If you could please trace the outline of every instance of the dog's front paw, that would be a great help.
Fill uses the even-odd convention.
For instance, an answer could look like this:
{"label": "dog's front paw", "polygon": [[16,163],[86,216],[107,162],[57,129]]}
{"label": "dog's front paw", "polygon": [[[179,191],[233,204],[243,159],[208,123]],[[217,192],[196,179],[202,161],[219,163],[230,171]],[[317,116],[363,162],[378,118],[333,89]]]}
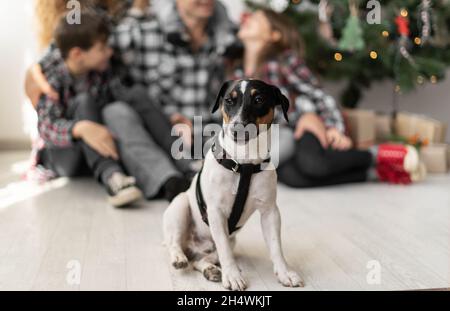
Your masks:
{"label": "dog's front paw", "polygon": [[281,271],[275,271],[275,273],[279,281],[283,286],[290,287],[304,287],[304,283],[301,277],[294,271],[287,270],[283,270]]}
{"label": "dog's front paw", "polygon": [[227,289],[235,291],[241,291],[246,290],[247,286],[246,282],[238,268],[236,267],[237,268],[227,269],[223,269],[222,274],[222,285]]}
{"label": "dog's front paw", "polygon": [[171,255],[172,259],[171,257],[172,266],[176,269],[184,269],[188,267],[189,263],[187,258],[184,254],[180,253],[176,253]]}
{"label": "dog's front paw", "polygon": [[208,267],[207,267],[203,272],[204,277],[208,280],[214,282],[221,282],[222,278],[222,273],[219,267],[215,266],[216,265],[212,265]]}

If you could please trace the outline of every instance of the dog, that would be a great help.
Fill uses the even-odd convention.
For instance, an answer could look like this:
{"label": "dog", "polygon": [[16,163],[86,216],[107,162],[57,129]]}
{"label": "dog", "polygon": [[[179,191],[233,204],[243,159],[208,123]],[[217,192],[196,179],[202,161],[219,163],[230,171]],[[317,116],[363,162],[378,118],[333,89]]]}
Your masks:
{"label": "dog", "polygon": [[[303,282],[299,275],[288,266],[282,251],[280,233],[281,223],[279,210],[276,202],[277,190],[277,177],[275,167],[270,161],[270,133],[277,107],[281,107],[285,118],[288,118],[289,101],[278,88],[258,80],[239,80],[225,82],[220,91],[212,111],[213,113],[220,109],[224,120],[222,130],[217,136],[214,144],[206,155],[202,170],[195,176],[189,189],[175,198],[165,212],[163,221],[164,239],[173,267],[177,269],[186,269],[191,261],[194,269],[202,273],[207,280],[221,283],[225,288],[231,290],[246,290],[247,283],[234,258],[233,249],[237,232],[257,209],[260,213],[263,235],[271,256],[274,272],[281,284],[288,287],[296,287],[303,286]],[[256,126],[257,132],[242,134],[242,129],[250,125]],[[254,142],[258,143],[259,148],[254,147]]]}

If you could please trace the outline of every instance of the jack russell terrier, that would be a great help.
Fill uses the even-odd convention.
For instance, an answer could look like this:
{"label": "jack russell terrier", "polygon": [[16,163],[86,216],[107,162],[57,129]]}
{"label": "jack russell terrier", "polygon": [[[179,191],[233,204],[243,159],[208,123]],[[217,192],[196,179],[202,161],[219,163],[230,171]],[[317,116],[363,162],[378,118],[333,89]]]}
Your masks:
{"label": "jack russell terrier", "polygon": [[[303,281],[297,273],[290,269],[283,254],[280,235],[281,223],[279,210],[276,202],[277,194],[277,176],[275,168],[270,159],[270,134],[276,106],[281,106],[286,120],[289,107],[289,101],[278,88],[257,80],[227,81],[221,88],[213,110],[214,114],[220,107],[224,122],[222,131],[215,137],[215,141],[206,156],[203,167],[193,180],[190,188],[175,198],[165,212],[163,223],[165,244],[168,248],[172,265],[177,269],[186,269],[190,260],[194,268],[203,274],[210,281],[221,282],[226,289],[235,290],[245,290],[247,285],[233,255],[236,231],[240,229],[257,209],[260,213],[262,230],[274,267],[274,272],[278,279],[284,286],[293,287],[303,286]],[[247,126],[254,126],[257,131],[246,131]]]}

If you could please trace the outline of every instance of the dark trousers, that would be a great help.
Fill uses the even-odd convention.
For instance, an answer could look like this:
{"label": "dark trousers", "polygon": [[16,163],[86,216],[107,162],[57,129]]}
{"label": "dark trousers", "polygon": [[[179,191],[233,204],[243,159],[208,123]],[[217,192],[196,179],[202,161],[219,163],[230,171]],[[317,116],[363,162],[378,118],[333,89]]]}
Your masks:
{"label": "dark trousers", "polygon": [[[49,146],[41,150],[39,157],[42,165],[48,169],[53,170],[59,177],[71,177],[84,176],[93,174],[97,180],[106,185],[108,179],[116,172],[123,172],[121,165],[116,161],[110,158],[106,158],[102,156],[82,141],[77,141],[68,147],[57,147]],[[79,121],[83,120],[87,120],[98,123],[103,123],[100,115],[101,111],[96,103],[86,95],[81,95],[76,98],[75,103],[68,112],[68,116],[73,116],[75,120]]]}
{"label": "dark trousers", "polygon": [[372,153],[365,151],[354,150],[340,151],[330,149],[324,149],[317,138],[312,133],[306,132],[300,140],[296,142],[295,155],[285,163],[282,164],[278,169],[279,180],[289,186],[299,188],[317,187],[341,184],[367,181],[368,175],[368,171],[371,167],[373,163]]}
{"label": "dark trousers", "polygon": [[[135,85],[119,100],[126,103],[127,103],[138,113],[143,122],[145,127],[154,140],[156,144],[161,147],[168,156],[171,156],[172,148],[173,144],[180,138],[177,136],[172,136],[171,133],[173,127],[168,117],[163,112],[161,108],[161,104],[148,96],[147,89],[140,85]],[[201,142],[202,147],[212,136],[203,135],[203,128],[214,121],[208,120],[202,120],[202,128],[195,128],[195,139]],[[191,161],[181,161],[179,160],[174,162],[181,171],[185,171]],[[193,146],[191,152],[194,153]]]}

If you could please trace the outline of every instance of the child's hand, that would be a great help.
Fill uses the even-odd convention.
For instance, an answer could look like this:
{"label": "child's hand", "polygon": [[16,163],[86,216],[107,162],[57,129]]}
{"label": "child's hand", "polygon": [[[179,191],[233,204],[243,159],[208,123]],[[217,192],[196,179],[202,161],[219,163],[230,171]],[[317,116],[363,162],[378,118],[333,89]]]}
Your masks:
{"label": "child's hand", "polygon": [[335,128],[331,128],[326,131],[327,140],[328,142],[331,147],[336,150],[347,150],[353,147],[353,144],[350,138],[345,135],[336,129]]}
{"label": "child's hand", "polygon": [[111,158],[118,161],[119,157],[118,152],[115,144],[113,136],[109,130],[104,126],[100,124],[85,120],[87,121],[80,121],[76,123],[73,129],[73,134],[76,139],[81,139],[93,149],[97,152],[104,157]]}
{"label": "child's hand", "polygon": [[302,137],[305,132],[308,131],[315,135],[320,142],[324,149],[328,147],[328,143],[325,126],[323,122],[317,114],[313,113],[306,113],[298,120],[294,135],[295,139],[298,140]]}

